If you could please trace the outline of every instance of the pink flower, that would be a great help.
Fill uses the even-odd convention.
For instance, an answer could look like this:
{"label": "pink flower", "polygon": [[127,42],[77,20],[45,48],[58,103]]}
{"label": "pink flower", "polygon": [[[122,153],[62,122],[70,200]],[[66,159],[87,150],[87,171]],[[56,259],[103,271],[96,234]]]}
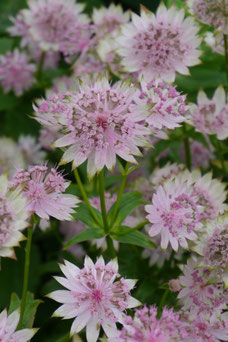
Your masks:
{"label": "pink flower", "polygon": [[199,63],[200,51],[197,49],[200,43],[200,39],[197,35],[198,29],[194,24],[194,20],[191,18],[184,19],[184,10],[178,10],[173,6],[168,10],[162,3],[157,10],[156,16],[151,12],[143,8],[141,10],[141,16],[132,13],[132,23],[123,25],[122,32],[117,39],[119,44],[118,54],[123,58],[122,62],[125,71],[132,72],[139,72],[139,76],[143,76],[146,81],[150,81],[159,76],[163,79],[169,82],[174,81],[176,72],[183,74],[188,74],[188,66],[192,66]]}
{"label": "pink flower", "polygon": [[198,20],[217,29],[222,29],[224,33],[227,33],[228,27],[226,14],[228,10],[228,4],[226,0],[215,0],[217,1],[211,0],[188,0],[188,4],[190,8],[190,12],[194,15],[195,15]]}
{"label": "pink flower", "polygon": [[219,140],[223,140],[227,138],[228,134],[228,106],[226,103],[226,94],[223,86],[219,86],[216,90],[211,100],[209,99],[203,90],[200,90],[198,94],[198,105],[192,104],[192,111],[191,116],[189,119],[190,123],[195,127],[198,132],[209,134],[215,134]]}
{"label": "pink flower", "polygon": [[18,144],[19,150],[22,152],[26,165],[29,166],[37,164],[41,164],[45,161],[46,154],[45,152],[41,150],[41,146],[40,144],[36,142],[35,138],[32,136],[28,135],[26,136],[22,135],[19,137]]}
{"label": "pink flower", "polygon": [[13,178],[12,187],[22,186],[23,188],[24,197],[27,198],[27,202],[26,209],[44,219],[49,219],[49,216],[53,216],[59,220],[72,220],[71,214],[75,212],[72,208],[76,207],[79,202],[76,196],[66,194],[62,194],[71,183],[65,181],[62,175],[53,168],[48,173],[48,168],[45,166],[35,166],[30,168],[26,171],[19,169]]}
{"label": "pink flower", "polygon": [[[201,166],[202,168],[206,168],[209,166],[210,160],[214,159],[215,158],[214,153],[214,149],[210,142],[208,142],[209,148],[205,147],[205,145],[195,140],[190,139],[189,138],[192,161],[192,168],[195,168]],[[185,155],[185,151],[184,144],[182,144],[180,151],[180,156],[183,161],[185,161],[186,156]]]}
{"label": "pink flower", "polygon": [[180,276],[179,281],[182,288],[178,295],[178,297],[183,305],[183,310],[188,310],[190,313],[190,317],[196,318],[201,312],[205,316],[212,314],[216,315],[220,314],[225,307],[228,299],[228,291],[224,287],[223,282],[218,282],[214,277],[214,273],[206,267],[199,268],[200,261],[198,260],[190,259],[184,267],[183,270],[183,275]]}
{"label": "pink flower", "polygon": [[180,342],[185,341],[185,337],[188,335],[186,329],[186,324],[181,321],[181,316],[179,312],[175,312],[171,309],[164,308],[162,315],[159,320],[157,317],[158,312],[155,307],[144,308],[137,310],[134,318],[127,316],[123,324],[123,328],[119,334],[119,338],[111,338],[107,341],[112,342],[168,342],[173,341]]}
{"label": "pink flower", "polygon": [[34,64],[30,63],[27,55],[23,52],[19,52],[16,48],[13,52],[10,52],[5,55],[0,55],[0,82],[5,92],[9,92],[10,90],[14,91],[17,96],[22,95],[25,90],[29,89],[35,80],[33,75],[36,69]]}
{"label": "pink flower", "polygon": [[26,209],[26,199],[22,197],[21,189],[13,190],[9,188],[9,182],[7,178],[6,174],[0,175],[0,257],[14,257],[14,247],[19,246],[19,242],[24,239],[24,237],[21,232],[23,230],[28,226],[27,220],[30,215]]}
{"label": "pink flower", "polygon": [[30,340],[34,335],[36,333],[36,329],[25,329],[16,331],[17,326],[19,321],[20,315],[18,311],[15,311],[8,316],[7,315],[7,311],[5,310],[0,313],[0,340],[3,342],[25,342],[30,341]]}
{"label": "pink flower", "polygon": [[161,235],[161,247],[165,250],[170,242],[172,248],[177,252],[179,243],[183,248],[187,248],[188,246],[187,240],[195,240],[197,237],[195,231],[201,227],[199,220],[200,216],[199,208],[196,203],[193,195],[192,197],[192,190],[185,182],[178,184],[173,181],[167,181],[163,186],[159,186],[156,193],[153,196],[151,205],[146,205],[145,209],[148,214],[147,217],[152,225],[148,235],[152,236]]}
{"label": "pink flower", "polygon": [[114,168],[117,155],[125,160],[133,163],[137,163],[133,155],[142,156],[138,147],[150,145],[146,137],[151,132],[142,121],[148,114],[143,112],[134,104],[134,100],[137,95],[137,90],[127,82],[118,82],[111,86],[106,78],[102,77],[93,83],[83,83],[78,90],[73,93],[53,95],[50,99],[40,104],[39,108],[35,108],[36,112],[35,119],[44,125],[49,127],[59,125],[66,134],[55,142],[55,147],[59,147],[70,146],[63,155],[61,162],[63,164],[73,161],[73,168],[77,167],[88,159],[87,169],[90,179],[105,166],[110,170]]}
{"label": "pink flower", "polygon": [[80,56],[80,58],[75,62],[74,67],[74,75],[78,77],[80,77],[85,73],[101,73],[101,74],[105,73],[106,69],[107,68],[105,63],[102,62],[92,54],[87,53],[85,54]]}
{"label": "pink flower", "polygon": [[[84,7],[82,4],[77,4],[72,0],[29,0],[28,3],[29,8],[21,11],[26,25],[33,41],[39,44],[41,49],[47,51],[51,50],[54,51],[60,51],[66,54],[72,54],[72,49],[74,50],[73,53],[84,50],[84,46],[82,46],[82,32],[79,31],[88,26],[88,19],[85,15],[81,13]],[[86,45],[90,35],[88,30],[84,29],[84,34],[86,34]]]}
{"label": "pink flower", "polygon": [[172,179],[173,179],[179,174],[183,172],[186,168],[184,164],[171,163],[169,161],[166,165],[161,168],[157,167],[154,170],[150,177],[150,181],[153,185],[157,187],[160,185],[164,184],[167,180]]}
{"label": "pink flower", "polygon": [[58,282],[68,289],[66,290],[60,290],[50,293],[49,297],[63,304],[55,312],[53,315],[63,317],[64,319],[75,318],[70,331],[72,335],[80,331],[86,326],[86,336],[88,342],[96,342],[98,338],[101,326],[108,337],[116,336],[117,333],[116,322],[123,322],[123,313],[127,308],[131,308],[140,304],[137,300],[130,296],[130,291],[134,286],[136,281],[122,278],[118,272],[118,265],[116,260],[112,260],[106,266],[102,257],[99,258],[95,265],[89,257],[86,257],[83,270],[65,260],[65,265],[61,265],[60,267],[66,278],[62,277],[54,277]]}
{"label": "pink flower", "polygon": [[160,80],[157,80],[147,83],[143,81],[141,83],[141,92],[138,103],[144,106],[144,110],[148,111],[149,115],[146,119],[146,121],[152,128],[159,129],[167,128],[169,129],[173,129],[176,127],[180,127],[181,122],[185,121],[184,115],[188,107],[185,104],[185,96],[181,95],[174,87]]}

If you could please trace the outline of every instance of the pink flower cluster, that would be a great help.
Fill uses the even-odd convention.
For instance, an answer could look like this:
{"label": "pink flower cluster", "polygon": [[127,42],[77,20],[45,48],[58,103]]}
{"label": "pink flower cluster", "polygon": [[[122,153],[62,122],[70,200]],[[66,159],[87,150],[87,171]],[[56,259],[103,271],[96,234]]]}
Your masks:
{"label": "pink flower cluster", "polygon": [[14,91],[17,96],[22,95],[25,90],[29,89],[34,82],[35,81],[34,77],[34,73],[37,67],[29,61],[27,54],[16,49],[12,52],[10,52],[5,55],[0,55],[0,82],[5,92]]}
{"label": "pink flower cluster", "polygon": [[76,206],[79,201],[74,195],[63,194],[70,183],[65,181],[62,175],[53,168],[48,172],[47,166],[35,166],[30,168],[26,171],[20,169],[16,172],[13,178],[12,184],[12,188],[23,187],[23,194],[27,201],[26,210],[39,216],[44,219],[49,219],[49,216],[55,217],[59,220],[72,220],[71,214],[75,211],[71,208],[77,207]]}

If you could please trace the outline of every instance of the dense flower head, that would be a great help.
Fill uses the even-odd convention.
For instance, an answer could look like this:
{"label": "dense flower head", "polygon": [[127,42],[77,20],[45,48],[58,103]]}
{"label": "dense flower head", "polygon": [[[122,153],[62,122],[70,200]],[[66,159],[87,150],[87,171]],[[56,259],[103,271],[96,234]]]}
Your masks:
{"label": "dense flower head", "polygon": [[119,47],[118,52],[123,58],[122,63],[126,72],[138,72],[148,81],[159,76],[167,81],[174,81],[176,71],[184,74],[188,74],[188,66],[192,66],[199,63],[200,50],[196,50],[200,43],[200,39],[197,36],[198,29],[194,24],[193,18],[184,19],[184,10],[178,10],[173,6],[168,10],[162,3],[158,9],[156,15],[143,8],[141,10],[141,16],[132,13],[132,23],[123,25],[122,33],[118,38]]}
{"label": "dense flower head", "polygon": [[194,320],[190,319],[190,321],[188,325],[187,324],[187,329],[188,337],[183,341],[188,342],[214,342],[227,341],[228,339],[228,322],[227,318],[223,315],[222,314],[219,318],[212,314],[209,318],[206,318],[202,315],[198,315]]}
{"label": "dense flower head", "polygon": [[49,219],[49,216],[53,216],[59,220],[71,220],[72,218],[71,214],[75,212],[73,209],[79,201],[76,196],[66,194],[62,194],[71,183],[65,181],[62,175],[52,168],[49,172],[47,166],[34,166],[25,171],[22,169],[18,169],[13,178],[12,185],[13,189],[19,186],[23,186],[23,194],[27,201],[26,209],[44,219]]}
{"label": "dense flower head", "polygon": [[21,43],[20,41],[21,47],[24,47],[30,44],[32,44],[32,39],[30,34],[29,33],[29,26],[25,23],[25,19],[23,11],[19,11],[16,17],[10,17],[10,19],[13,24],[13,26],[10,26],[7,30],[12,37],[21,37]]}
{"label": "dense flower head", "polygon": [[22,168],[25,166],[25,162],[22,153],[18,147],[18,145],[13,140],[13,139],[6,137],[1,137],[0,140],[0,175],[6,172],[8,172],[9,178],[11,178],[16,171],[17,168]]}
{"label": "dense flower head", "polygon": [[224,287],[223,282],[214,281],[214,274],[209,268],[205,267],[198,267],[199,263],[199,260],[190,259],[184,267],[183,270],[183,275],[180,276],[179,280],[182,288],[178,296],[178,297],[183,305],[183,310],[189,310],[191,317],[195,317],[200,314],[204,314],[205,318],[209,314],[220,314],[225,307],[228,299],[228,291]]}
{"label": "dense flower head", "polygon": [[197,238],[196,231],[201,227],[200,218],[200,208],[196,203],[196,199],[192,194],[192,190],[191,186],[188,186],[186,182],[177,183],[173,180],[169,180],[164,185],[160,185],[152,198],[152,204],[145,206],[145,209],[148,214],[147,218],[152,225],[149,231],[149,235],[152,236],[161,235],[161,248],[166,249],[169,243],[176,252],[179,244],[184,248],[188,247],[187,240],[194,240]]}
{"label": "dense flower head", "polygon": [[22,197],[20,189],[16,190],[9,190],[9,182],[7,178],[6,174],[0,175],[0,257],[14,257],[14,252],[13,248],[19,245],[19,242],[24,238],[21,232],[21,230],[25,229],[28,225],[26,221],[30,215],[26,209],[26,199]]}
{"label": "dense flower head", "polygon": [[163,168],[156,167],[150,177],[150,182],[156,186],[156,187],[165,183],[165,181],[170,180],[168,179],[173,179],[180,173],[186,169],[185,165],[183,164],[172,163],[172,165],[169,161]]}
{"label": "dense flower head", "polygon": [[25,90],[29,89],[32,84],[33,84],[35,80],[33,75],[36,69],[35,65],[29,62],[29,58],[25,52],[21,52],[16,49],[14,51],[0,56],[0,82],[5,92],[13,91],[18,96],[22,95]]}
{"label": "dense flower head", "polygon": [[41,150],[41,146],[36,140],[33,136],[27,135],[22,135],[19,137],[18,144],[19,150],[22,152],[24,160],[27,166],[35,165],[37,164],[41,164],[44,162],[46,154],[45,152]]}
{"label": "dense flower head", "polygon": [[59,290],[51,293],[49,297],[63,304],[55,311],[54,315],[66,318],[64,319],[75,318],[70,331],[72,335],[80,331],[86,326],[86,336],[88,342],[96,342],[98,338],[101,326],[108,337],[116,336],[117,333],[116,322],[123,322],[123,313],[127,308],[131,308],[140,304],[137,300],[130,296],[130,291],[134,286],[136,281],[122,278],[118,272],[118,265],[116,260],[110,261],[106,266],[102,256],[94,264],[90,258],[85,258],[84,268],[80,269],[72,263],[65,261],[65,265],[59,265],[66,278],[62,277],[56,277],[57,281],[68,289],[66,290]]}
{"label": "dense flower head", "polygon": [[67,163],[73,161],[73,167],[77,167],[88,159],[87,169],[90,177],[94,176],[96,172],[102,170],[105,164],[110,171],[114,168],[116,161],[116,155],[132,163],[137,163],[133,155],[142,156],[138,147],[149,145],[146,136],[151,133],[142,121],[148,114],[141,111],[134,102],[134,99],[137,95],[137,89],[128,82],[118,82],[111,86],[106,78],[102,77],[94,82],[84,82],[74,93],[53,95],[50,99],[41,103],[39,108],[35,108],[36,112],[36,120],[49,127],[58,125],[65,130],[66,134],[55,142],[55,147],[61,147],[70,146],[63,155],[61,163]]}
{"label": "dense flower head", "polygon": [[228,4],[227,0],[188,0],[188,4],[190,8],[191,13],[195,15],[200,22],[213,26],[215,29],[221,28],[226,34],[228,29],[227,18]]}
{"label": "dense flower head", "polygon": [[185,323],[181,321],[181,316],[179,312],[175,312],[171,309],[164,308],[162,315],[159,320],[157,317],[157,308],[151,306],[150,308],[145,307],[141,309],[136,310],[134,318],[127,316],[124,322],[123,327],[120,333],[118,338],[111,338],[107,341],[112,342],[165,342],[174,341],[178,342],[185,341],[184,338],[188,335],[186,330]]}
{"label": "dense flower head", "polygon": [[[192,164],[192,168],[200,167],[205,168],[209,167],[210,160],[214,159],[215,158],[213,145],[211,145],[209,141],[208,144],[208,148],[202,143],[198,141],[191,139],[189,139],[191,153],[192,161],[191,159]],[[186,159],[185,152],[184,144],[183,143],[180,149],[180,156],[183,161]]]}
{"label": "dense flower head", "polygon": [[[28,5],[29,8],[21,11],[22,21],[23,19],[31,38],[34,42],[38,43],[41,49],[46,51],[51,50],[56,51],[60,51],[66,54],[71,54],[76,52],[81,51],[86,47],[81,45],[88,44],[90,34],[88,29],[84,29],[88,26],[88,18],[82,13],[84,5],[80,4],[76,4],[74,0],[37,0],[39,1],[29,0]],[[84,36],[86,30],[87,32],[86,37]]]}
{"label": "dense flower head", "polygon": [[190,123],[195,127],[198,132],[209,134],[215,134],[219,140],[224,140],[228,135],[228,106],[226,103],[226,96],[224,88],[220,85],[216,90],[214,94],[212,99],[209,99],[204,91],[200,90],[198,94],[198,105],[192,105],[191,115],[190,119]]}
{"label": "dense flower head", "polygon": [[228,238],[228,221],[227,214],[218,216],[215,220],[210,222],[206,222],[203,226],[199,235],[199,239],[198,239],[192,249],[202,257],[201,264],[205,267],[215,270],[217,279],[223,279],[226,285],[228,284],[228,279],[227,275],[228,269],[228,252],[227,248]]}
{"label": "dense flower head", "polygon": [[3,342],[26,342],[31,340],[31,339],[34,335],[36,331],[36,329],[26,329],[18,330],[16,331],[17,326],[19,321],[20,315],[18,311],[15,311],[8,316],[6,310],[5,310],[0,313],[0,340]]}
{"label": "dense flower head", "polygon": [[185,97],[178,92],[175,87],[164,82],[160,80],[155,80],[148,83],[141,81],[141,91],[139,103],[145,106],[145,111],[146,109],[150,115],[146,118],[146,122],[153,128],[158,129],[168,128],[169,129],[174,129],[175,127],[179,127],[181,122],[185,121],[184,115],[187,110],[187,106],[185,104]]}

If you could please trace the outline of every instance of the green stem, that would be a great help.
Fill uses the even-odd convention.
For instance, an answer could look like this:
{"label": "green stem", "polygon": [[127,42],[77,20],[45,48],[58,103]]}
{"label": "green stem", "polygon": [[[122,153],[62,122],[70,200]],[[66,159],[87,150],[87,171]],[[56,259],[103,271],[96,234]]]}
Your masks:
{"label": "green stem", "polygon": [[75,178],[79,187],[81,194],[88,207],[91,214],[96,222],[100,225],[100,223],[94,210],[92,206],[91,205],[85,190],[80,178],[80,176],[78,172],[77,168],[75,168],[74,171]]}
{"label": "green stem", "polygon": [[162,312],[162,309],[164,305],[166,298],[169,292],[169,289],[166,289],[162,297],[158,307],[158,317],[160,317]]}
{"label": "green stem", "polygon": [[106,236],[106,238],[107,248],[111,259],[115,258],[116,257],[116,253],[113,242],[112,238],[110,236]]}
{"label": "green stem", "polygon": [[67,333],[67,334],[57,341],[58,342],[67,342],[71,341],[71,339],[69,335],[69,333]]}
{"label": "green stem", "polygon": [[122,233],[118,233],[121,235],[125,235],[131,232],[136,231],[142,228],[147,224],[149,223],[149,221],[145,221],[141,223],[140,223],[134,227],[129,229],[130,230]]}
{"label": "green stem", "polygon": [[226,72],[227,82],[228,80],[228,35],[224,35],[224,44],[225,56],[226,68]]}
{"label": "green stem", "polygon": [[109,232],[109,228],[107,216],[106,210],[105,199],[104,179],[104,169],[102,169],[102,170],[99,174],[99,188],[100,200],[101,210],[103,221],[104,226],[104,230],[107,234]]}
{"label": "green stem", "polygon": [[221,160],[221,163],[224,174],[226,175],[227,173],[225,162],[224,155],[223,156],[223,151],[221,141],[217,139],[217,144]]}
{"label": "green stem", "polygon": [[127,176],[127,172],[130,166],[130,164],[131,163],[127,162],[125,168],[124,176],[123,174],[122,177],[121,182],[119,190],[117,197],[117,200],[116,200],[114,209],[113,214],[113,218],[111,223],[111,227],[112,227],[115,221],[116,217],[118,211],[121,198],[125,187]]}
{"label": "green stem", "polygon": [[185,136],[184,139],[185,155],[186,165],[189,170],[191,170],[191,153],[189,139],[187,135],[186,134],[186,129],[185,124],[183,124],[183,128]]}
{"label": "green stem", "polygon": [[20,319],[18,324],[18,328],[19,330],[22,326],[22,323],[25,311],[26,305],[26,301],[28,286],[29,275],[30,259],[31,250],[32,238],[33,231],[35,224],[35,219],[34,214],[31,219],[31,225],[28,229],[28,235],[26,245],[25,259],[24,270],[23,288],[22,295],[21,306],[20,315]]}
{"label": "green stem", "polygon": [[46,51],[42,51],[41,57],[39,63],[37,71],[37,79],[40,81],[42,77],[41,77],[42,75],[43,67],[45,59],[46,53]]}

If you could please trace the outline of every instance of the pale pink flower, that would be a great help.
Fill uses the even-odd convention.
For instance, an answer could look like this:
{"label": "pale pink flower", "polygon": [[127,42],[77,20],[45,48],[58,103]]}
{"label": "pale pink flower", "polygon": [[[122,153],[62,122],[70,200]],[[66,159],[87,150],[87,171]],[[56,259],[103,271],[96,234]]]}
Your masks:
{"label": "pale pink flower", "polygon": [[128,315],[124,322],[122,330],[119,334],[118,338],[112,338],[108,339],[108,342],[168,342],[173,341],[180,342],[185,341],[184,337],[188,336],[186,328],[187,325],[181,320],[181,316],[179,312],[175,312],[171,309],[164,308],[162,315],[158,320],[157,315],[157,308],[151,306],[150,308],[145,307],[136,311],[134,319]]}
{"label": "pale pink flower", "polygon": [[119,46],[118,53],[123,58],[122,63],[126,72],[139,72],[139,76],[143,76],[146,81],[150,81],[159,76],[163,79],[169,82],[174,81],[176,72],[183,74],[189,74],[188,66],[199,64],[199,57],[201,53],[198,49],[201,40],[197,35],[199,29],[194,24],[194,20],[190,17],[184,19],[185,14],[184,10],[178,10],[173,5],[169,10],[162,3],[158,9],[156,15],[142,7],[141,12],[141,16],[132,13],[132,23],[123,25],[122,32],[117,39]]}
{"label": "pale pink flower", "polygon": [[204,91],[200,90],[198,94],[198,105],[192,104],[191,109],[191,115],[189,118],[189,122],[195,127],[198,132],[209,134],[215,134],[219,140],[223,140],[227,138],[228,134],[228,106],[226,103],[226,94],[223,86],[219,86],[216,90],[214,94],[212,99],[209,99]]}
{"label": "pale pink flower", "polygon": [[205,317],[210,314],[220,314],[225,307],[228,299],[228,290],[224,288],[223,282],[219,282],[215,279],[214,274],[209,268],[205,267],[199,267],[200,262],[199,260],[189,259],[187,263],[183,269],[183,275],[179,276],[179,281],[182,288],[178,295],[178,297],[183,305],[183,310],[188,310],[190,313],[190,317],[194,318],[195,317],[202,313]]}
{"label": "pale pink flower", "polygon": [[211,48],[214,53],[217,53],[221,55],[225,55],[224,38],[224,36],[222,32],[217,30],[218,31],[212,32],[206,32],[205,39],[204,39],[207,45]]}
{"label": "pale pink flower", "polygon": [[88,159],[87,169],[90,179],[105,166],[110,170],[114,168],[117,155],[125,160],[133,163],[137,163],[133,155],[142,156],[138,147],[150,145],[146,137],[151,132],[142,121],[148,114],[143,112],[134,104],[134,100],[138,93],[136,88],[127,82],[118,82],[111,86],[106,78],[103,77],[94,82],[80,84],[79,90],[71,93],[54,95],[48,100],[40,104],[39,108],[35,108],[36,112],[35,119],[44,125],[49,127],[59,125],[66,134],[55,142],[54,147],[69,147],[63,155],[61,162],[63,164],[73,161],[73,168],[77,167]]}
{"label": "pale pink flower", "polygon": [[188,247],[187,240],[194,240],[197,238],[196,231],[201,227],[200,218],[200,207],[196,204],[196,200],[192,194],[192,190],[190,186],[188,186],[186,182],[179,183],[179,184],[174,181],[169,180],[164,185],[157,188],[157,192],[152,196],[152,205],[146,205],[145,209],[148,214],[147,218],[152,224],[148,234],[151,236],[161,235],[161,248],[166,249],[169,243],[176,252],[179,244],[184,248]]}
{"label": "pale pink flower", "polygon": [[138,104],[143,106],[145,111],[148,111],[149,114],[145,121],[153,128],[158,129],[165,129],[163,128],[173,129],[177,127],[180,127],[180,123],[186,120],[184,115],[187,110],[187,106],[185,104],[185,96],[181,95],[174,87],[160,80],[156,80],[148,83],[141,81],[141,93],[137,102]]}
{"label": "pale pink flower", "polygon": [[212,315],[208,318],[207,319],[201,315],[198,315],[194,320],[190,319],[190,321],[188,325],[187,326],[187,331],[189,335],[185,340],[184,338],[184,342],[213,342],[228,341],[228,321],[226,315],[222,315],[219,317],[214,316],[216,315]]}
{"label": "pale pink flower", "polygon": [[85,73],[98,73],[102,74],[105,73],[107,68],[105,63],[102,62],[92,54],[87,53],[85,54],[80,56],[80,57],[75,63],[73,68],[74,74],[75,76],[80,77]]}
{"label": "pale pink flower", "polygon": [[18,96],[22,96],[23,92],[30,88],[35,81],[34,74],[36,68],[34,64],[30,63],[27,54],[16,49],[14,51],[0,56],[0,82],[3,88],[6,93],[12,90]]}
{"label": "pale pink flower", "polygon": [[[78,3],[76,4],[74,0],[28,0],[28,8],[21,11],[29,32],[34,42],[38,43],[41,49],[47,51],[60,51],[66,54],[72,54],[72,48],[75,52],[84,50],[82,44],[82,32],[79,31],[88,25],[88,18],[82,13],[84,6]],[[88,40],[90,35],[87,28],[87,34],[86,39]]]}
{"label": "pale pink flower", "polygon": [[44,163],[45,158],[47,153],[41,150],[41,146],[36,140],[33,136],[27,135],[21,135],[19,138],[18,143],[18,147],[21,152],[22,152],[24,160],[27,166],[35,165]]}
{"label": "pale pink flower", "polygon": [[[214,151],[214,147],[210,144],[212,143],[208,142],[209,148],[205,147],[205,145],[198,141],[191,139],[189,139],[191,154],[191,164],[192,168],[200,167],[205,168],[209,166],[211,160],[215,158]],[[184,145],[183,143],[180,149],[180,156],[183,161],[185,161],[186,156],[185,155],[185,150]]]}
{"label": "pale pink flower", "polygon": [[195,15],[197,19],[201,22],[209,25],[212,26],[217,29],[219,28],[223,30],[224,33],[228,33],[227,13],[228,9],[228,4],[227,0],[188,0],[188,5],[190,9],[191,14]]}
{"label": "pale pink flower", "polygon": [[78,197],[68,194],[63,194],[67,187],[69,186],[70,182],[66,182],[62,175],[53,168],[48,172],[48,168],[45,166],[35,166],[30,168],[26,171],[19,169],[13,178],[12,185],[13,189],[19,186],[23,186],[23,194],[27,201],[26,209],[44,219],[49,219],[49,216],[55,217],[59,220],[72,220],[71,214],[74,213],[73,207],[74,209],[79,202]]}
{"label": "pale pink flower", "polygon": [[10,19],[13,24],[13,26],[10,26],[7,30],[12,37],[20,37],[21,39],[20,45],[23,47],[33,44],[33,41],[31,36],[29,32],[29,25],[26,24],[24,15],[23,10],[21,11],[19,11],[16,17],[10,17]]}
{"label": "pale pink flower", "polygon": [[172,292],[179,292],[181,289],[180,283],[178,279],[171,279],[171,281],[170,279],[168,283],[169,287],[169,290]]}
{"label": "pale pink flower", "polygon": [[51,128],[45,127],[41,129],[39,133],[39,137],[38,140],[40,144],[44,149],[50,150],[54,149],[52,148],[52,144],[59,138],[58,128]]}
{"label": "pale pink flower", "polygon": [[119,29],[121,24],[127,23],[130,19],[130,12],[128,11],[124,12],[121,5],[120,4],[116,5],[112,3],[107,8],[105,7],[96,8],[94,9],[92,14],[92,18],[94,25],[94,30],[98,38],[102,38],[105,34],[111,34],[113,35]]}
{"label": "pale pink flower", "polygon": [[199,254],[202,258],[200,261],[200,266],[208,267],[215,272],[215,276],[219,279],[224,281],[226,288],[228,285],[228,229],[228,218],[226,213],[224,216],[218,216],[215,220],[210,222],[206,222],[203,226],[200,232],[199,237],[192,249]]}
{"label": "pale pink flower", "polygon": [[29,342],[36,332],[37,329],[24,329],[16,331],[17,326],[19,321],[20,315],[18,311],[15,311],[8,316],[7,315],[7,311],[5,310],[0,313],[0,340],[3,342]]}
{"label": "pale pink flower", "polygon": [[10,190],[9,186],[9,182],[7,178],[6,174],[0,175],[0,257],[14,257],[14,247],[19,246],[19,242],[24,239],[24,237],[21,232],[24,229],[28,226],[27,220],[30,215],[26,209],[26,199],[22,197],[21,189],[14,190]]}
{"label": "pale pink flower", "polygon": [[6,172],[8,173],[9,178],[11,178],[16,171],[17,168],[21,168],[25,167],[25,163],[22,152],[19,150],[18,146],[13,140],[13,139],[6,137],[1,137],[0,140],[0,175]]}
{"label": "pale pink flower", "polygon": [[86,326],[86,336],[88,342],[96,342],[98,338],[101,325],[107,337],[114,337],[117,333],[116,322],[123,323],[124,311],[128,308],[132,308],[140,304],[136,299],[130,296],[131,289],[134,288],[136,281],[128,279],[121,278],[118,272],[118,264],[116,260],[110,261],[106,266],[103,257],[100,257],[95,264],[92,261],[89,257],[85,257],[84,269],[80,269],[75,265],[65,260],[65,265],[59,265],[66,278],[62,277],[54,277],[58,282],[68,289],[66,290],[60,290],[50,293],[49,297],[63,304],[55,311],[54,315],[62,317],[65,319],[74,318],[71,330],[72,335],[80,331]]}
{"label": "pale pink flower", "polygon": [[153,172],[150,177],[150,182],[156,187],[165,183],[165,181],[169,180],[170,179],[174,179],[179,173],[183,172],[186,168],[184,164],[171,163],[169,161],[166,165],[161,168],[157,167],[153,170]]}

